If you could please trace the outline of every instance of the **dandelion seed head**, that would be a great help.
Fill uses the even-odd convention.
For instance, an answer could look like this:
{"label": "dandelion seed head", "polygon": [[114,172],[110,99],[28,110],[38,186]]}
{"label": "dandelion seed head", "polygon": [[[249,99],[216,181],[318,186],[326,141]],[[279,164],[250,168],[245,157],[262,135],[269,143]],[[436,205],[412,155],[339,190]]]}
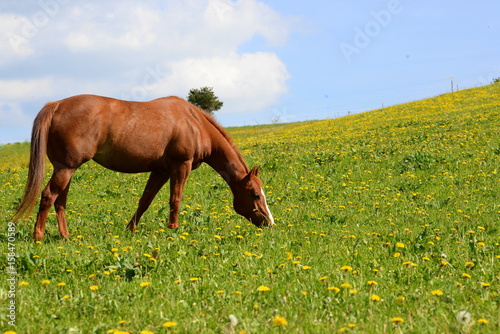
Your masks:
{"label": "dandelion seed head", "polygon": [[230,324],[233,328],[237,326],[238,322],[238,320],[236,316],[232,314],[230,314],[229,317]]}
{"label": "dandelion seed head", "polygon": [[457,321],[462,325],[467,325],[471,320],[471,314],[468,312],[464,310],[459,312],[458,312],[456,316]]}

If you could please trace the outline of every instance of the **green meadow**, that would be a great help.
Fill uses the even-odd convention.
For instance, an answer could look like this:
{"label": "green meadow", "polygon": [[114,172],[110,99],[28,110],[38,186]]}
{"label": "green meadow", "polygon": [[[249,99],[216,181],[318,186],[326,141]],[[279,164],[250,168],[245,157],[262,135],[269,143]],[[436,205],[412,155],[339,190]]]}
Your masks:
{"label": "green meadow", "polygon": [[[36,211],[27,219],[8,226],[8,221],[22,195],[27,174],[29,143],[0,146],[0,214],[4,221],[2,230],[0,327],[3,332],[32,333],[376,333],[500,333],[500,87],[499,83],[331,120],[228,129],[250,167],[260,165],[266,194],[277,225],[272,229],[258,229],[232,210],[232,195],[222,178],[205,164],[191,174],[183,197],[179,229],[168,230],[168,187],[162,190],[142,219],[138,231],[132,233],[124,228],[134,212],[148,175],[117,173],[88,162],[74,174],[68,200],[67,215],[71,238],[66,241],[59,238],[54,212],[49,217],[45,240],[35,243],[31,237]],[[15,327],[10,325],[8,305],[15,300]],[[16,270],[14,286],[8,280],[12,267]],[[8,253],[16,252],[15,262]],[[48,163],[47,180],[51,173]]]}

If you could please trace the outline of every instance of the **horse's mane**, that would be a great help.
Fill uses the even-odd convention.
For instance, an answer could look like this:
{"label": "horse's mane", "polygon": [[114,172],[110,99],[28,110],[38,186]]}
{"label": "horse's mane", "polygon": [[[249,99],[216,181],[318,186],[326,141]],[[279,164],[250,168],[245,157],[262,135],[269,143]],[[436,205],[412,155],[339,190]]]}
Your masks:
{"label": "horse's mane", "polygon": [[242,164],[245,168],[247,173],[250,171],[246,163],[245,162],[241,153],[225,129],[220,125],[217,122],[214,118],[207,113],[198,108],[197,108],[199,111],[212,126],[226,139],[228,143],[235,152]]}

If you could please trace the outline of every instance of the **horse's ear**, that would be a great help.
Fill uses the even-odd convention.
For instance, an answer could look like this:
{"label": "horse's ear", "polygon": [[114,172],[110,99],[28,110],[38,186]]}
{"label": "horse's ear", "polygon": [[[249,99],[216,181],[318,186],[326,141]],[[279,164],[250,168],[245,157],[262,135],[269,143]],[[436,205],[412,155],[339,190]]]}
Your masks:
{"label": "horse's ear", "polygon": [[254,166],[250,172],[250,175],[257,176],[258,176],[259,171],[260,173],[260,169],[261,167],[260,166],[256,166],[255,168]]}

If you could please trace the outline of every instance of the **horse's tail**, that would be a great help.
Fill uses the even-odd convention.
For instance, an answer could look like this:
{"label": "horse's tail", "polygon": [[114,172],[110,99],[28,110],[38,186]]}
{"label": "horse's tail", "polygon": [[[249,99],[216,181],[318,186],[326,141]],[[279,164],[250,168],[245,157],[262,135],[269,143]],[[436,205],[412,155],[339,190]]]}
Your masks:
{"label": "horse's tail", "polygon": [[59,108],[59,102],[48,102],[38,114],[34,121],[31,138],[30,158],[29,165],[28,177],[22,201],[13,216],[11,220],[16,221],[25,216],[29,215],[33,209],[39,194],[45,172],[45,159],[47,151],[48,133],[54,113]]}

